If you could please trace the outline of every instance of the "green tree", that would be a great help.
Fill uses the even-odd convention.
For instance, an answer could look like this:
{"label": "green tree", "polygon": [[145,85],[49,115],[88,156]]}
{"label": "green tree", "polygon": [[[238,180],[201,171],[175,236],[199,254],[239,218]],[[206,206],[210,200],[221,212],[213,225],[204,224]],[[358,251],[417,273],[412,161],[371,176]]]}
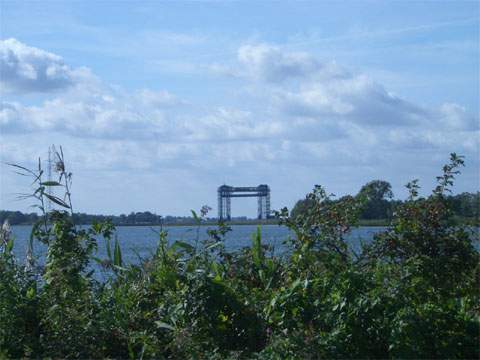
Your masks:
{"label": "green tree", "polygon": [[373,180],[364,185],[359,192],[357,196],[365,199],[364,208],[360,216],[363,219],[386,219],[391,218],[392,214],[391,201],[393,194],[390,183],[382,180]]}

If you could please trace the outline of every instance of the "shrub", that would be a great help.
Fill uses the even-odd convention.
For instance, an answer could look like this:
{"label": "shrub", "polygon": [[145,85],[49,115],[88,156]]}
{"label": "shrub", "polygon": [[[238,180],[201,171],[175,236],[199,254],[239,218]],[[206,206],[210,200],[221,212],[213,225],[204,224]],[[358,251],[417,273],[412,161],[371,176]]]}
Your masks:
{"label": "shrub", "polygon": [[[417,182],[408,183],[410,198],[396,208],[391,226],[357,255],[344,238],[357,223],[358,215],[362,212],[364,197],[346,197],[336,200],[318,185],[308,197],[308,207],[293,216],[284,208],[278,215],[282,223],[291,229],[293,236],[285,241],[287,251],[281,256],[274,256],[262,242],[261,228],[252,237],[252,247],[228,253],[224,246],[225,235],[230,229],[223,224],[192,244],[179,241],[169,244],[166,239],[166,232],[161,229],[156,254],[137,265],[123,263],[121,247],[115,237],[115,227],[108,222],[80,228],[74,224],[70,189],[72,175],[66,171],[62,150],[57,155],[58,181],[43,182],[41,166],[35,171],[14,165],[27,175],[33,176],[37,187],[32,195],[43,215],[32,231],[32,240],[44,242],[48,248],[45,266],[40,268],[31,255],[32,243],[26,265],[20,265],[12,253],[13,242],[5,229],[0,232],[0,357],[91,358],[232,358],[282,359],[353,358],[479,358],[479,255],[471,243],[476,233],[454,221],[447,195],[464,160],[453,153],[431,196],[419,199]],[[102,238],[106,247],[108,258],[100,259],[95,256],[98,241]],[[105,273],[107,279],[100,283],[92,276],[96,265]],[[46,212],[44,204],[49,199],[65,210]],[[209,209],[204,206],[200,216],[192,212],[199,225],[204,221]],[[46,190],[52,186],[63,189],[63,196],[53,195]]]}

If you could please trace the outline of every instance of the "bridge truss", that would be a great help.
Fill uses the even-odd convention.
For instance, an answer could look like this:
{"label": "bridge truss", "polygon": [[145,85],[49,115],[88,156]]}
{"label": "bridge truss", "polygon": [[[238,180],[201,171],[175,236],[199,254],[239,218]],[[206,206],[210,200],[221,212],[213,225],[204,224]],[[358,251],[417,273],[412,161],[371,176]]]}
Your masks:
{"label": "bridge truss", "polygon": [[236,187],[225,185],[220,186],[218,189],[218,215],[219,219],[227,220],[231,220],[231,198],[238,197],[257,197],[258,205],[257,219],[267,219],[270,215],[270,189],[268,185],[262,184],[256,187]]}

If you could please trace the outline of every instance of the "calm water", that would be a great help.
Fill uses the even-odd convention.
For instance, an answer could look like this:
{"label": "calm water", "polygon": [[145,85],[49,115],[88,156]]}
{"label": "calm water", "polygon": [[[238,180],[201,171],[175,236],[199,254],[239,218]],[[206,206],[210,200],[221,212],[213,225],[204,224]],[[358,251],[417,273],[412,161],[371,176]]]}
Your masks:
{"label": "calm water", "polygon": [[[122,255],[125,262],[130,263],[137,263],[140,258],[146,258],[155,252],[158,241],[158,228],[145,226],[119,226],[117,229],[117,234],[122,250]],[[256,231],[257,225],[234,225],[231,232],[227,233],[225,245],[228,250],[235,250],[251,245],[251,235]],[[276,254],[282,253],[283,247],[283,241],[291,234],[286,227],[275,225],[264,225],[261,227],[262,235],[262,243],[270,245],[273,247]],[[12,231],[15,238],[14,252],[17,257],[22,260],[24,259],[31,230],[31,226],[12,226]],[[178,240],[193,244],[197,236],[197,228],[186,226],[175,226],[173,227],[165,227],[168,233],[168,241],[172,243]],[[385,227],[361,227],[356,229],[348,236],[348,240],[355,250],[359,250],[361,241],[368,242],[372,240],[374,234],[385,230]],[[45,246],[35,241],[34,246],[34,253],[40,260],[44,257],[46,250]],[[98,241],[98,252],[96,256],[102,258],[106,257],[106,251],[104,241],[100,238]],[[215,228],[204,226],[198,230],[200,240],[207,238],[206,230]]]}

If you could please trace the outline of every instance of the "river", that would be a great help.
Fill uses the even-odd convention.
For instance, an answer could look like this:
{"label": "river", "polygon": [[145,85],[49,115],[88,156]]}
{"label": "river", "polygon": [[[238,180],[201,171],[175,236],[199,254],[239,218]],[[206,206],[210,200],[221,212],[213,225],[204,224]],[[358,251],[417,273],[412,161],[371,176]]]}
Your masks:
{"label": "river", "polygon": [[[147,258],[154,253],[158,242],[158,227],[140,226],[117,226],[116,233],[121,246],[123,259],[127,263],[138,263],[140,258]],[[168,234],[167,238],[170,243],[178,240],[193,244],[197,238],[197,230],[199,240],[207,239],[207,230],[216,227],[212,226],[202,226],[198,228],[190,226],[168,226],[164,227]],[[283,242],[292,234],[286,227],[277,225],[261,225],[262,243],[273,247],[275,255],[281,253],[285,249]],[[252,234],[256,232],[257,225],[233,225],[231,231],[226,234],[225,247],[229,250],[237,250],[250,245]],[[24,261],[32,226],[12,226],[12,232],[15,240],[13,252],[20,261]],[[373,238],[374,234],[384,231],[386,227],[360,227],[354,229],[346,238],[354,250],[359,250],[361,242],[370,242]],[[38,242],[34,242],[34,255],[41,260],[45,255],[46,247]],[[107,255],[104,242],[100,237],[96,257],[103,258]]]}

